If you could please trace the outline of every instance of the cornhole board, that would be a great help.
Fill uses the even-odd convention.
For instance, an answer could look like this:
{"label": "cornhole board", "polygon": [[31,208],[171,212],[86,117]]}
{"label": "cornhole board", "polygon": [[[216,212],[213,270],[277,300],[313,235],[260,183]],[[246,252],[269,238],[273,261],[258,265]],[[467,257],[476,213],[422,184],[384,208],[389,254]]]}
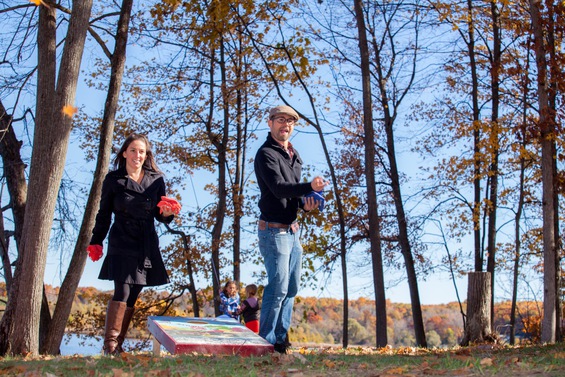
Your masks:
{"label": "cornhole board", "polygon": [[206,318],[183,317],[149,316],[147,323],[148,329],[160,345],[154,344],[154,353],[159,354],[155,348],[161,345],[172,354],[194,353],[209,354],[240,355],[242,356],[261,355],[273,352],[273,345],[240,323],[232,319]]}

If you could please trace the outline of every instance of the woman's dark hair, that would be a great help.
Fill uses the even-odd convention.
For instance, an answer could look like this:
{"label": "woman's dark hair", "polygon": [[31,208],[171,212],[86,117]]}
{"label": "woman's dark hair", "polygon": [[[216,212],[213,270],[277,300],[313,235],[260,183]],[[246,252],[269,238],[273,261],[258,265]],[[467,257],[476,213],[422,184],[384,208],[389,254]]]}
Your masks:
{"label": "woman's dark hair", "polygon": [[226,295],[228,295],[228,293],[227,289],[229,285],[234,284],[236,288],[236,291],[240,289],[239,288],[237,282],[232,280],[228,280],[225,284],[222,291]]}
{"label": "woman's dark hair", "polygon": [[128,148],[133,141],[140,140],[144,142],[146,146],[146,158],[142,167],[148,170],[152,170],[156,172],[160,172],[155,161],[153,153],[151,149],[151,145],[148,139],[145,135],[133,133],[132,132],[125,140],[122,146],[113,160],[113,164],[115,169],[125,168],[126,164],[126,160],[123,154]]}

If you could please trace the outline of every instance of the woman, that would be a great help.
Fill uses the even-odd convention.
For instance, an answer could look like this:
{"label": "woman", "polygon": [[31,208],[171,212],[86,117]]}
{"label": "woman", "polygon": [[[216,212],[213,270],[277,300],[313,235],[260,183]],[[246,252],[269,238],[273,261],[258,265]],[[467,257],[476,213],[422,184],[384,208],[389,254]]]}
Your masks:
{"label": "woman", "polygon": [[[159,248],[159,242],[155,227],[154,219],[166,223],[171,222],[181,206],[173,199],[165,198],[165,182],[162,174],[156,165],[149,141],[144,135],[133,134],[128,136],[113,161],[115,170],[108,173],[103,184],[100,205],[88,251],[91,258],[97,261],[102,255],[102,244],[109,230],[108,251],[101,268],[99,279],[113,280],[115,289],[112,300],[108,304],[106,318],[104,344],[104,354],[115,355],[123,352],[122,345],[134,312],[134,305],[143,287],[167,284],[169,280]],[[112,213],[115,217],[111,228]]]}

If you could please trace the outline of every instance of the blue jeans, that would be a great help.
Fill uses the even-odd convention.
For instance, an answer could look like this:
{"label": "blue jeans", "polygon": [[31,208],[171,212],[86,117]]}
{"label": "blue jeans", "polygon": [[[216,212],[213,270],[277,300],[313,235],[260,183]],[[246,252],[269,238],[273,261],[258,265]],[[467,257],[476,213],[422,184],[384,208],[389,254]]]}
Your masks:
{"label": "blue jeans", "polygon": [[267,274],[268,282],[264,289],[261,307],[259,335],[272,344],[284,342],[290,326],[294,302],[300,283],[302,255],[303,250],[297,233],[293,233],[290,229],[267,228],[266,230],[258,230],[259,248],[263,258]]}

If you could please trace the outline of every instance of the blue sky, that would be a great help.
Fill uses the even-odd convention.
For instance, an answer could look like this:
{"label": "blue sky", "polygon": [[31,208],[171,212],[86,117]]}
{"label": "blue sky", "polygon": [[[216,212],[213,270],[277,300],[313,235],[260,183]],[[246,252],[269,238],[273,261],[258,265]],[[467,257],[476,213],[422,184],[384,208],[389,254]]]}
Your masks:
{"label": "blue sky", "polygon": [[[446,274],[436,272],[425,281],[420,280],[419,284],[421,304],[437,304],[457,301],[455,289],[452,282]],[[316,166],[312,174],[318,175],[325,168],[325,160],[317,136],[310,128],[298,127],[292,142],[301,154],[306,164]],[[352,300],[362,296],[373,300],[372,280],[370,271],[367,267],[360,273],[354,265],[350,263],[349,296]],[[340,272],[336,271],[330,281],[320,281],[318,288],[304,287],[299,294],[303,296],[339,298],[343,298],[342,285]],[[89,259],[79,286],[92,286],[102,290],[113,290],[113,282],[97,279],[102,261],[94,262]],[[387,275],[386,279],[389,285],[392,280],[400,282],[388,287],[386,292],[387,298],[394,302],[410,303],[410,298],[406,280],[399,276],[394,277]],[[209,199],[202,187],[208,179],[200,179],[196,176],[192,178],[196,186],[195,192],[189,191],[183,194],[185,210],[196,207],[196,203],[201,206],[206,205]],[[48,259],[45,277],[45,283],[55,286],[59,286],[61,282],[61,271],[65,270],[66,266],[61,266],[59,258],[55,256]],[[76,149],[76,143],[71,143],[68,158],[68,164],[85,168],[82,151]],[[246,282],[252,281],[251,271],[256,270],[260,267],[249,264],[242,267],[243,275],[242,280]],[[459,279],[457,284],[462,301],[466,296],[466,279]],[[259,131],[259,139],[257,144],[262,143],[268,131],[266,128]],[[198,281],[197,285],[201,287],[209,285],[210,281]],[[91,95],[87,106],[97,106]],[[87,174],[84,179],[86,184],[92,179]],[[77,106],[84,106],[79,102]]]}

